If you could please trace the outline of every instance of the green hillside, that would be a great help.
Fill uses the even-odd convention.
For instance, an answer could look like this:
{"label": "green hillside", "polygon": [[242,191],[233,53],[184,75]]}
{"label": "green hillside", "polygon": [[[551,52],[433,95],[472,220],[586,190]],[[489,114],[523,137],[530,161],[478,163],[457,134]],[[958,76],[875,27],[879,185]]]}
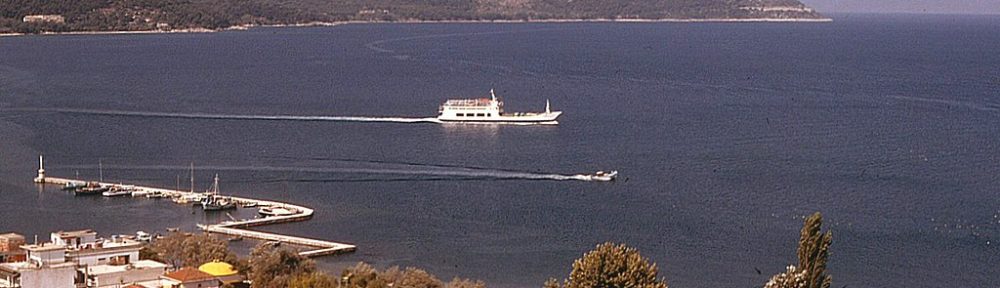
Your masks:
{"label": "green hillside", "polygon": [[[288,24],[315,22],[360,21],[521,20],[586,19],[763,19],[820,19],[824,17],[796,0],[630,0],[618,1],[596,0],[0,0],[0,33],[18,32],[23,33],[82,31],[116,31],[161,30],[196,28],[216,29],[239,25]],[[60,20],[24,21],[27,15],[62,15]]]}

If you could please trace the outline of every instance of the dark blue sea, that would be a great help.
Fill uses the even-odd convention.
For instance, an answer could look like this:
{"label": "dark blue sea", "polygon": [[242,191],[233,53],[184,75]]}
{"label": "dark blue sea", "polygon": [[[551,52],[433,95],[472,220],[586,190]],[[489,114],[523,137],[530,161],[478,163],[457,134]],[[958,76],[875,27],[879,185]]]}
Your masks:
{"label": "dark blue sea", "polygon": [[[286,200],[317,209],[312,221],[264,227],[270,231],[359,244],[357,253],[318,259],[320,266],[334,273],[361,260],[379,266],[419,266],[448,281],[455,276],[486,280],[490,287],[539,287],[548,277],[566,278],[573,260],[604,240],[627,243],[655,262],[671,287],[757,287],[796,260],[796,246],[803,217],[819,210],[834,238],[829,266],[836,287],[998,287],[1000,276],[1000,18],[991,16],[836,15],[833,23],[575,23],[537,24],[379,24],[310,28],[270,28],[203,34],[33,36],[0,38],[0,229],[46,239],[51,231],[92,228],[106,235],[180,227],[186,230],[227,218],[164,201],[125,198],[75,197],[57,189],[33,185],[38,155],[44,153],[48,175],[111,181],[190,189],[189,165],[194,164],[196,190],[204,190],[218,173],[223,194]],[[122,115],[121,111],[256,115],[431,117],[445,99],[487,96],[491,87],[506,100],[507,111],[539,111],[549,99],[554,110],[565,111],[557,126],[502,126],[152,117]],[[612,169],[622,172],[618,183],[530,179],[514,175],[570,175]],[[254,217],[254,210],[240,210],[233,217]],[[73,113],[65,109],[100,110],[100,114]]]}

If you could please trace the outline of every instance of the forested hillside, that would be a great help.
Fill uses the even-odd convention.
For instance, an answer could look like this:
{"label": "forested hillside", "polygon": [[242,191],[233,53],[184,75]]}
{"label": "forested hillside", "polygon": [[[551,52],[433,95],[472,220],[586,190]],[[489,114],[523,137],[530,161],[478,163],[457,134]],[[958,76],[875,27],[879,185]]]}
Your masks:
{"label": "forested hillside", "polygon": [[[763,18],[796,19],[815,19],[823,17],[796,0],[625,0],[619,1],[597,0],[0,0],[0,33],[19,32],[24,33],[78,31],[110,31],[165,30],[195,28],[216,29],[239,25],[284,24],[345,21],[493,20],[604,19],[756,19]],[[65,21],[39,21],[30,23],[23,21],[26,15],[61,15]]]}

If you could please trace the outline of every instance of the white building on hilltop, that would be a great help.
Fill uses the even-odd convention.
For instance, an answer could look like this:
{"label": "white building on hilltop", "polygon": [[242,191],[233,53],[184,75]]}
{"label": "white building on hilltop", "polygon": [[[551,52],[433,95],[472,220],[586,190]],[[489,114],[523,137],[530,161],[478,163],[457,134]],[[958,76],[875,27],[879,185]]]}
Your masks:
{"label": "white building on hilltop", "polygon": [[21,262],[0,264],[0,287],[41,288],[75,288],[76,264],[65,260],[66,246],[46,243],[31,245],[23,245],[19,247],[27,252],[27,262]]}

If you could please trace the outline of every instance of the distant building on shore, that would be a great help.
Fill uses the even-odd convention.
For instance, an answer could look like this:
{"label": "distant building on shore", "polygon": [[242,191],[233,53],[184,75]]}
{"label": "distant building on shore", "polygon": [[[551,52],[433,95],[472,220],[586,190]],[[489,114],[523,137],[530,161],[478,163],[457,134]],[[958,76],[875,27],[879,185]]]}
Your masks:
{"label": "distant building on shore", "polygon": [[170,265],[150,260],[139,260],[139,251],[142,247],[142,242],[116,235],[108,239],[98,238],[96,231],[87,230],[51,232],[50,242],[46,242],[26,245],[23,236],[11,233],[0,235],[0,249],[13,250],[5,254],[26,252],[26,257],[17,261],[5,261],[11,263],[0,263],[0,288],[10,287],[27,288],[61,288],[94,287],[102,288],[121,287],[125,283],[139,284],[144,287],[162,287],[160,276],[166,272]]}
{"label": "distant building on shore", "polygon": [[26,255],[24,250],[20,249],[20,246],[26,244],[24,236],[14,233],[5,233],[0,235],[0,263],[13,262],[21,262],[26,261]]}
{"label": "distant building on shore", "polygon": [[60,24],[65,23],[65,17],[61,15],[50,14],[48,15],[28,15],[23,17],[22,21],[26,23],[56,23]]}

